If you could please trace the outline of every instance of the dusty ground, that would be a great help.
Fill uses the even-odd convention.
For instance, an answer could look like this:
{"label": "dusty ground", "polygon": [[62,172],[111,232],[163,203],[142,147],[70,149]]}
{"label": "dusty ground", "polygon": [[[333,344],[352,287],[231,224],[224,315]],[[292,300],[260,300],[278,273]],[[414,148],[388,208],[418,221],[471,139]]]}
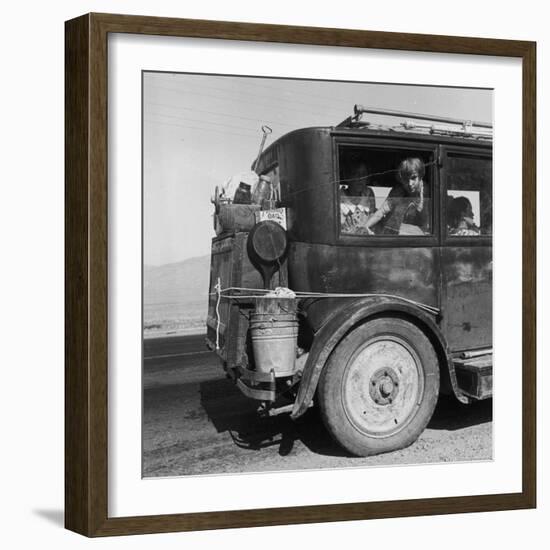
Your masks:
{"label": "dusty ground", "polygon": [[358,458],[347,455],[326,433],[316,409],[312,409],[294,423],[287,415],[271,418],[261,418],[255,413],[257,404],[243,396],[231,381],[227,381],[215,355],[204,350],[203,337],[183,337],[148,340],[145,345],[144,384],[143,472],[144,477],[351,467],[362,467],[370,465],[409,464],[492,459],[492,399],[465,407],[450,399],[440,401],[428,427],[416,442],[406,449],[374,457]]}

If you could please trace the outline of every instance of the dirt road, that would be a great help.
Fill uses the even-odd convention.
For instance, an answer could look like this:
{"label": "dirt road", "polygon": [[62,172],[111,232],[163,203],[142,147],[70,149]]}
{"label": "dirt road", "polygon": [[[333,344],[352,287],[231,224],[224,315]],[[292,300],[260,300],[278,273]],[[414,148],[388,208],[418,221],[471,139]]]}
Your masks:
{"label": "dirt road", "polygon": [[145,340],[144,380],[143,473],[145,477],[331,468],[392,464],[409,464],[490,459],[492,454],[492,399],[465,407],[452,400],[440,401],[431,422],[418,441],[407,449],[373,457],[358,458],[347,455],[326,433],[316,409],[311,409],[295,423],[287,415],[271,418],[260,418],[256,413],[257,403],[243,396],[230,380],[226,379],[216,356],[205,349],[203,336],[183,336]]}

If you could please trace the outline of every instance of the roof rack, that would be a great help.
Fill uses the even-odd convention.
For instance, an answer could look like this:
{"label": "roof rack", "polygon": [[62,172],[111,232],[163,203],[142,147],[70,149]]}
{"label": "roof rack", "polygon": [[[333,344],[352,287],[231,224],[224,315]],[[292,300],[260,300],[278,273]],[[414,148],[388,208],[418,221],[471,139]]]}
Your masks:
{"label": "roof rack", "polygon": [[435,124],[430,124],[416,123],[409,120],[400,123],[399,126],[387,127],[380,127],[381,129],[394,130],[403,130],[408,131],[412,130],[426,132],[431,134],[454,135],[466,137],[486,138],[491,139],[493,134],[492,130],[493,128],[492,124],[485,122],[458,119],[433,115],[392,110],[365,106],[356,104],[354,107],[354,115],[341,122],[337,127],[371,127],[371,122],[362,120],[363,115],[368,113],[409,119],[422,120],[438,123],[442,123],[454,126],[443,126]]}

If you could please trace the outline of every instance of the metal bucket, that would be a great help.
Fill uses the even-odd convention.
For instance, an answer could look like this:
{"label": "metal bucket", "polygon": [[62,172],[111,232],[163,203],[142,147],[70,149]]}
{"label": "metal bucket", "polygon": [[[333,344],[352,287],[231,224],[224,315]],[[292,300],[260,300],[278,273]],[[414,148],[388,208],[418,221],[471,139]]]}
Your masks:
{"label": "metal bucket", "polygon": [[295,364],[298,329],[298,322],[295,314],[282,313],[276,314],[252,313],[250,321],[250,326],[253,350],[257,372],[269,373],[273,370],[276,376],[289,376],[293,374]]}

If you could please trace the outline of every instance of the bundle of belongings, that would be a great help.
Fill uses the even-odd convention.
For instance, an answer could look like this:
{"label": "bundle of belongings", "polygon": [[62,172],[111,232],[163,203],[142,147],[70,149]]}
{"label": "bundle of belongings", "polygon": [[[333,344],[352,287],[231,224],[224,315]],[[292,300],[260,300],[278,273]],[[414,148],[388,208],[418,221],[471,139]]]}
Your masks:
{"label": "bundle of belongings", "polygon": [[258,221],[257,212],[275,207],[274,193],[269,176],[259,176],[255,171],[244,171],[230,177],[220,188],[216,188],[214,201],[216,210],[214,216],[214,225],[217,235],[228,232],[250,231]]}
{"label": "bundle of belongings", "polygon": [[250,204],[252,201],[252,192],[258,184],[259,180],[259,176],[253,171],[247,171],[232,176],[222,185],[221,189],[220,198],[230,203],[239,204]]}

